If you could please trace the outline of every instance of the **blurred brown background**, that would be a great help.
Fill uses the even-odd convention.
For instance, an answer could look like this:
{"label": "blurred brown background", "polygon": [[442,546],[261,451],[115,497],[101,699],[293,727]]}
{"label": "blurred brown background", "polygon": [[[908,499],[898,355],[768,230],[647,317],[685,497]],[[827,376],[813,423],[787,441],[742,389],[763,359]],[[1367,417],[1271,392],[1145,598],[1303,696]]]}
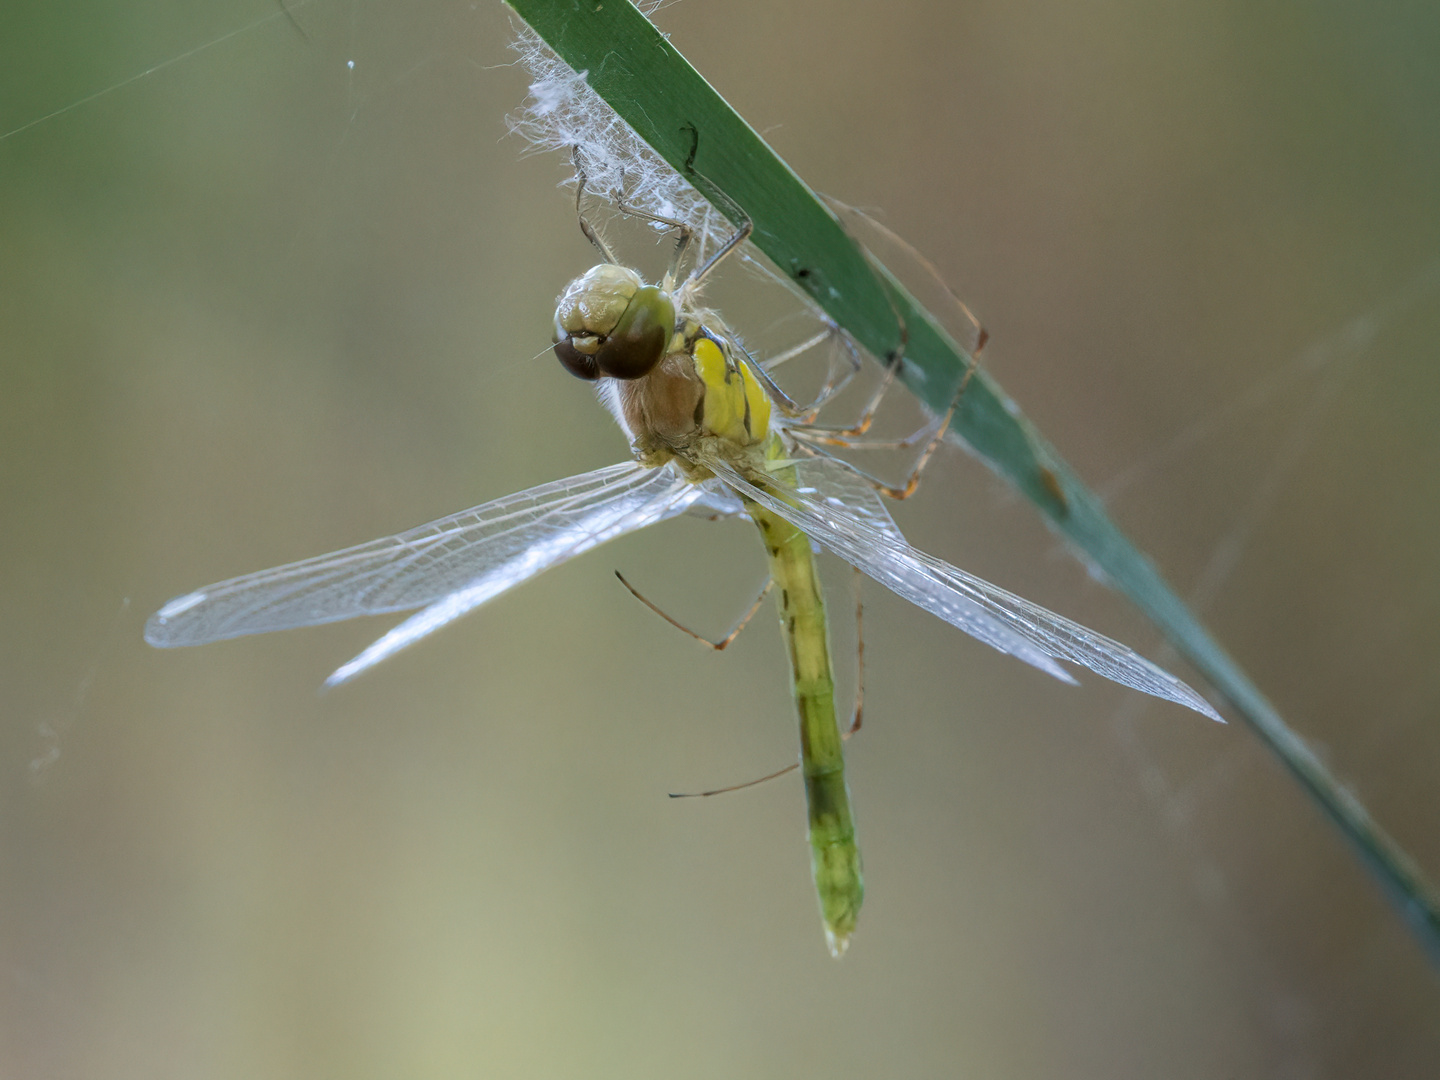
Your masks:
{"label": "blurred brown background", "polygon": [[[0,1076],[21,1078],[608,1077],[1431,1077],[1440,1069],[1440,990],[1433,970],[1342,843],[1250,736],[1086,678],[1078,690],[1048,680],[890,597],[867,593],[867,726],[849,753],[870,894],[852,953],[838,965],[825,952],[808,872],[801,787],[790,778],[722,799],[673,803],[664,793],[748,779],[794,757],[794,725],[777,633],[768,615],[719,658],[663,626],[614,583],[613,567],[702,631],[723,631],[763,575],[760,547],[742,526],[677,521],[556,570],[346,688],[317,697],[322,678],[390,624],[382,619],[162,653],[142,644],[143,618],[169,597],[210,581],[372,538],[514,490],[618,460],[626,449],[611,422],[543,350],[555,292],[590,261],[550,157],[525,157],[503,122],[525,92],[499,4],[243,1],[182,5],[122,0],[78,10],[26,1],[0,17],[0,191]],[[1435,538],[1440,527],[1440,16],[1425,4],[691,2],[658,13],[676,43],[812,185],[884,215],[931,257],[992,330],[989,367],[1097,488],[1125,481],[1113,511],[1285,713],[1433,876],[1440,876],[1440,587]],[[981,466],[951,449],[898,519],[919,545],[1160,656],[1144,620],[1096,583]],[[835,572],[838,651],[847,651],[845,575]],[[1198,423],[1209,435],[1165,449]]]}

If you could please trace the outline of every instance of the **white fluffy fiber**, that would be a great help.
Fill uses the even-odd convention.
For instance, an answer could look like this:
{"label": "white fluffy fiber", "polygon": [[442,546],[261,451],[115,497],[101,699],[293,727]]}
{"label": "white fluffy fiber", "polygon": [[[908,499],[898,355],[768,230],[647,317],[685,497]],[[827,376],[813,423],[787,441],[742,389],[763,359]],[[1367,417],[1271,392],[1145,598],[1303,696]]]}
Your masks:
{"label": "white fluffy fiber", "polygon": [[[527,26],[519,22],[514,47],[532,78],[529,96],[521,111],[510,118],[511,131],[528,141],[534,151],[577,151],[586,176],[587,191],[614,204],[622,201],[640,210],[683,222],[694,228],[703,246],[716,232],[728,228],[702,195],[655,153],[613,109],[587,84],[585,72],[576,73]],[[660,4],[642,6],[647,14]]]}

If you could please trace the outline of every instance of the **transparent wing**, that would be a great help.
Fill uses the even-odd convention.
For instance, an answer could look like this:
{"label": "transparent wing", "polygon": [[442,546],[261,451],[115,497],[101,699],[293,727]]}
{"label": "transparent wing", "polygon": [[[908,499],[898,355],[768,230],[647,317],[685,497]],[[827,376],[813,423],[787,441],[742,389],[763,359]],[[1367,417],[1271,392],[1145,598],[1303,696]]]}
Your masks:
{"label": "transparent wing", "polygon": [[736,517],[745,513],[743,504],[728,487],[715,480],[709,480],[695,485],[700,493],[686,511],[691,515],[713,519]]}
{"label": "transparent wing", "polygon": [[625,467],[639,469],[642,482],[633,492],[612,492],[604,502],[582,511],[568,505],[557,515],[552,509],[546,522],[528,530],[528,547],[513,536],[505,537],[505,547],[515,553],[498,561],[466,585],[449,593],[392,629],[326,678],[326,686],[339,685],[541,571],[615,538],[686,511],[703,496],[697,486],[673,475],[669,469],[651,470],[629,463]]}
{"label": "transparent wing", "polygon": [[150,644],[165,647],[201,644],[240,635],[260,633],[430,605],[428,628],[395,645],[401,647],[513,586],[596,545],[683,512],[700,495],[697,488],[666,469],[649,469],[627,462],[510,495],[408,531],[337,552],[221,582],[170,601],[148,620],[145,636]]}
{"label": "transparent wing", "polygon": [[1188,685],[1119,643],[922,552],[905,542],[873,488],[844,463],[827,457],[799,461],[800,486],[793,489],[767,479],[764,489],[749,481],[732,466],[719,461],[706,463],[738,492],[792,522],[827,549],[908,600],[992,646],[1073,684],[1074,680],[1054,660],[1069,660],[1123,685],[1180,704],[1220,721],[1214,709]]}

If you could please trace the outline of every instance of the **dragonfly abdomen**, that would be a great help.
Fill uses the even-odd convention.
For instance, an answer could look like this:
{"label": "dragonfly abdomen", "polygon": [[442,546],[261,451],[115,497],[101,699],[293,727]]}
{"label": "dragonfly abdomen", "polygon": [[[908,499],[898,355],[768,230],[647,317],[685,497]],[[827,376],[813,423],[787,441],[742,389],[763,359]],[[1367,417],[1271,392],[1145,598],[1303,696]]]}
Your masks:
{"label": "dragonfly abdomen", "polygon": [[770,560],[771,572],[779,597],[779,615],[791,662],[793,689],[800,723],[801,763],[806,789],[813,874],[830,949],[837,957],[844,952],[857,920],[864,892],[860,858],[844,771],[842,740],[837,722],[825,607],[810,539],[804,532],[757,504],[747,501],[746,510],[760,529]]}

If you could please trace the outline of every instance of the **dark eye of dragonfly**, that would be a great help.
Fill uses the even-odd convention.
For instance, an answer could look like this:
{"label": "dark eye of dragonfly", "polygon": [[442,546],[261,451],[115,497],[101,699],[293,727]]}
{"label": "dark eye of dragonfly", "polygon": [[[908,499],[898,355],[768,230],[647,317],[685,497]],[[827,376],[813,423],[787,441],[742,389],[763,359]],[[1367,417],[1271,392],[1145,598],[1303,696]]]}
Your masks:
{"label": "dark eye of dragonfly", "polygon": [[566,338],[556,342],[554,346],[554,352],[564,368],[574,376],[587,381],[595,381],[600,377],[600,371],[595,357],[581,352],[571,344],[570,339]]}
{"label": "dark eye of dragonfly", "polygon": [[571,341],[577,338],[587,345],[596,340],[595,335],[572,335],[556,343],[554,352],[566,370],[582,379],[593,381],[602,376],[625,380],[635,380],[648,375],[664,357],[675,327],[675,313],[672,301],[659,287],[643,286],[636,291],[613,329],[599,338],[598,346],[583,351]]}
{"label": "dark eye of dragonfly", "polygon": [[644,286],[637,290],[613,331],[604,340],[594,357],[602,374],[619,379],[630,380],[639,379],[650,373],[662,360],[674,331],[675,313],[671,299],[656,286]]}

